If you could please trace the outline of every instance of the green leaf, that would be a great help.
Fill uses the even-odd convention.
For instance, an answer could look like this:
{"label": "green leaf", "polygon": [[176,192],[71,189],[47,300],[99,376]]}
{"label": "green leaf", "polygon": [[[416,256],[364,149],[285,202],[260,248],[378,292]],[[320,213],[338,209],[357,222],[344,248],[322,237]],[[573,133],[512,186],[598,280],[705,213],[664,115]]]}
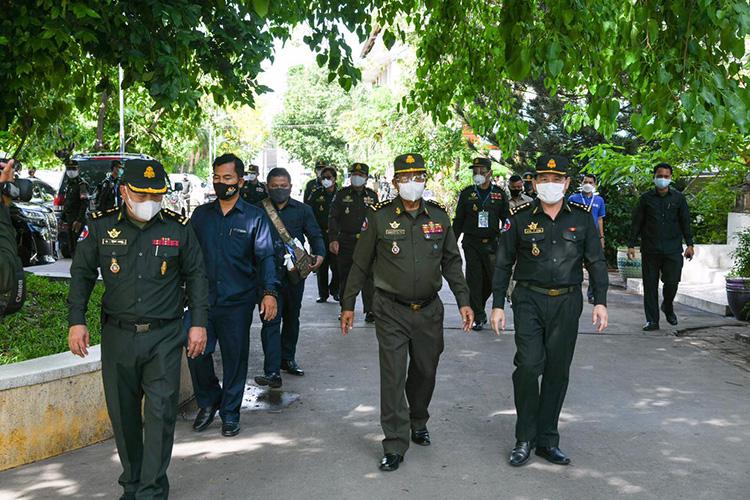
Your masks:
{"label": "green leaf", "polygon": [[316,56],[316,62],[318,66],[322,68],[326,63],[328,58],[326,54],[322,53]]}
{"label": "green leaf", "polygon": [[396,39],[395,35],[390,31],[389,30],[385,30],[382,35],[384,46],[389,50],[392,48],[395,43]]}
{"label": "green leaf", "polygon": [[270,0],[252,0],[253,8],[256,13],[262,18],[266,17],[268,13]]}

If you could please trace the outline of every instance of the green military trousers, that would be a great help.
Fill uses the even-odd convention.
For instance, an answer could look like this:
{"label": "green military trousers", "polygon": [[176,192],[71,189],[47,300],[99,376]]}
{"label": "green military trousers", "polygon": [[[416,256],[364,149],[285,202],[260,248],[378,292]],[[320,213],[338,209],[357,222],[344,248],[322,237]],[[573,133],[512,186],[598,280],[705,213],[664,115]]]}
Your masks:
{"label": "green military trousers", "polygon": [[181,357],[185,340],[180,319],[145,333],[137,333],[132,329],[121,328],[112,322],[103,322],[101,347],[102,373],[106,402],[123,471],[119,479],[127,497],[142,499],[168,499],[169,487],[166,472],[171,456],[179,395]]}
{"label": "green military trousers", "polygon": [[474,313],[475,322],[487,322],[485,306],[492,292],[492,282],[494,273],[496,245],[493,238],[480,239],[469,235],[465,235],[462,244],[466,266],[466,280],[470,294],[470,305]]}
{"label": "green military trousers", "polygon": [[385,437],[383,441],[384,452],[404,455],[409,446],[411,429],[424,429],[429,418],[428,407],[434,390],[437,366],[444,347],[443,334],[444,307],[438,296],[421,310],[413,310],[408,306],[398,303],[376,290],[373,301],[375,317],[376,334],[379,344],[381,411],[381,424]]}
{"label": "green military trousers", "polygon": [[[514,363],[516,368],[513,374],[514,394],[517,415],[516,440],[532,442],[541,447],[559,446],[558,419],[567,390],[570,365],[573,357],[578,331],[578,324],[583,305],[582,293],[580,286],[563,295],[552,297],[518,285],[513,291],[512,302],[514,317],[516,352]],[[542,379],[540,389],[539,380],[540,375]]]}

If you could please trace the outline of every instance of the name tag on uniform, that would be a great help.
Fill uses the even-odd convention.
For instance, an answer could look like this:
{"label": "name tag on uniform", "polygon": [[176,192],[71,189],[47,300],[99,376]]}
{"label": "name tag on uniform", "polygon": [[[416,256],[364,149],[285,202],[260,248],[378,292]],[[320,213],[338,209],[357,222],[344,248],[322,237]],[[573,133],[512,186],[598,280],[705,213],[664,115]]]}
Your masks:
{"label": "name tag on uniform", "polygon": [[247,235],[247,231],[245,229],[237,228],[231,228],[230,231],[230,236],[233,234]]}
{"label": "name tag on uniform", "polygon": [[483,211],[478,212],[478,228],[488,228],[489,226],[489,212],[485,210],[481,210]]}
{"label": "name tag on uniform", "polygon": [[119,239],[107,238],[103,238],[102,241],[102,245],[117,246],[126,246],[127,244],[127,239]]}

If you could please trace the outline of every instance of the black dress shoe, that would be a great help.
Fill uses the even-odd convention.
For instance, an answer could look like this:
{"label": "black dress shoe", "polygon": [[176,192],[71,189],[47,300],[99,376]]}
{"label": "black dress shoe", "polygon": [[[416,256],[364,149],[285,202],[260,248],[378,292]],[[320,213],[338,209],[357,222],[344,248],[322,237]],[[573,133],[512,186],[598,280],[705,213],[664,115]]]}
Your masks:
{"label": "black dress shoe", "polygon": [[328,299],[323,297],[319,297],[316,301],[318,303],[326,303]]}
{"label": "black dress shoe", "polygon": [[374,323],[375,321],[375,317],[374,313],[370,312],[367,312],[365,315],[365,322],[368,323]]}
{"label": "black dress shoe", "polygon": [[192,427],[196,432],[200,432],[204,430],[211,424],[214,419],[216,413],[219,408],[219,404],[211,407],[205,408],[200,408],[198,412]]}
{"label": "black dress shoe", "polygon": [[281,365],[281,369],[292,375],[299,376],[304,376],[304,372],[294,360],[282,360]]}
{"label": "black dress shoe", "polygon": [[571,461],[569,457],[562,452],[558,447],[537,447],[535,453],[536,455],[541,457],[554,464],[561,465],[569,465]]}
{"label": "black dress shoe", "polygon": [[394,471],[398,469],[401,462],[403,462],[403,456],[399,454],[391,453],[386,453],[381,461],[379,466],[380,470],[385,471]]}
{"label": "black dress shoe", "polygon": [[522,441],[517,441],[515,446],[510,455],[509,460],[509,464],[516,467],[521,466],[528,462],[532,446],[530,442]]}
{"label": "black dress shoe", "polygon": [[416,430],[412,430],[411,436],[411,440],[415,443],[422,446],[429,446],[431,443],[431,438],[429,432],[427,428]]}
{"label": "black dress shoe", "polygon": [[282,387],[282,380],[281,376],[277,373],[265,375],[253,377],[256,383],[261,386],[268,386],[271,388],[278,388]]}
{"label": "black dress shoe", "polygon": [[657,323],[652,322],[648,322],[643,326],[642,330],[645,331],[652,331],[659,330],[659,324]]}
{"label": "black dress shoe", "polygon": [[664,312],[667,322],[671,325],[677,325],[678,323],[678,319],[676,315],[673,310],[667,311],[663,303],[662,302],[661,308],[662,312]]}
{"label": "black dress shoe", "polygon": [[472,326],[472,330],[477,331],[482,331],[486,322],[487,321],[475,321]]}
{"label": "black dress shoe", "polygon": [[339,293],[337,292],[332,294],[332,297],[334,301],[339,302],[340,298]]}
{"label": "black dress shoe", "polygon": [[237,435],[240,431],[240,426],[239,422],[224,422],[222,425],[221,434],[226,437],[232,437]]}

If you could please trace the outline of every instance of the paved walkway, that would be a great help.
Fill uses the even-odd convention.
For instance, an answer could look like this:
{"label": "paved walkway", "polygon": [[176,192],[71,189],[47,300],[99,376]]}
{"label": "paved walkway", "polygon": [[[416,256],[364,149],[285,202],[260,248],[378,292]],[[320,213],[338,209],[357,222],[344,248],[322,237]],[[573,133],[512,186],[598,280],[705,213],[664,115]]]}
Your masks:
{"label": "paved walkway", "polygon": [[[562,448],[572,456],[573,466],[559,467],[534,458],[528,466],[513,470],[505,461],[513,441],[514,409],[511,384],[513,336],[460,332],[455,306],[446,306],[446,349],[441,362],[429,426],[435,443],[429,448],[411,447],[399,472],[384,474],[376,469],[381,455],[378,404],[377,345],[373,328],[360,322],[347,339],[341,337],[336,324],[336,305],[314,303],[314,282],[308,282],[298,360],[308,373],[304,378],[284,377],[284,390],[300,393],[300,399],[282,412],[249,411],[242,414],[243,431],[235,438],[221,438],[218,422],[199,435],[191,431],[189,418],[178,422],[173,460],[169,472],[173,499],[226,499],[375,499],[398,498],[431,499],[539,498],[572,499],[638,498],[669,499],[748,499],[750,487],[750,373],[666,330],[643,335],[641,298],[615,289],[610,292],[611,327],[606,335],[593,335],[588,304],[584,310],[569,391],[561,419]],[[0,473],[0,498],[113,498],[120,494],[116,481],[120,469],[112,440],[52,459]],[[678,306],[682,329],[735,324],[734,320]],[[257,323],[252,326],[251,378],[260,368],[262,360]]]}

